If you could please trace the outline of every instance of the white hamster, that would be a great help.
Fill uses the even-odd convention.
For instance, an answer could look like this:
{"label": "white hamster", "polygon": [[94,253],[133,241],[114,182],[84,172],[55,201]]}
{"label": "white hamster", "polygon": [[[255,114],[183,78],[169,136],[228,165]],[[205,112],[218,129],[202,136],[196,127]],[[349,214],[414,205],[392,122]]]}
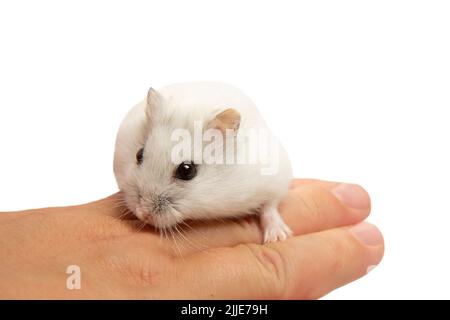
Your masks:
{"label": "white hamster", "polygon": [[114,160],[114,171],[118,185],[128,207],[139,219],[159,228],[169,228],[185,220],[198,220],[238,217],[249,214],[259,214],[265,242],[283,240],[290,236],[292,232],[282,219],[277,208],[280,201],[287,193],[292,175],[290,162],[287,153],[269,130],[253,102],[236,87],[217,82],[190,82],[170,85],[157,90],[150,88],[146,98],[128,113],[120,126],[116,141]]}

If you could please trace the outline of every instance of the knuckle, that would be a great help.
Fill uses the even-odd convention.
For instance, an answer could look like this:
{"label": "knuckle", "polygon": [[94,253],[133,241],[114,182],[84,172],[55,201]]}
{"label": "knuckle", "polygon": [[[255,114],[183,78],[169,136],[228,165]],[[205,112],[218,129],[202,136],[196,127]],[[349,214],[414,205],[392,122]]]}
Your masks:
{"label": "knuckle", "polygon": [[314,221],[322,221],[322,219],[326,218],[326,213],[324,210],[325,204],[329,203],[327,198],[325,196],[326,191],[322,187],[314,186],[304,186],[306,187],[295,189],[294,196],[296,201],[303,209],[307,213],[305,216],[309,218],[309,220]]}
{"label": "knuckle", "polygon": [[275,248],[268,245],[263,246],[254,244],[248,244],[243,246],[245,246],[251,256],[259,267],[262,283],[265,285],[264,292],[268,297],[277,299],[282,298],[285,296],[288,281],[287,278],[287,264],[281,253]]}
{"label": "knuckle", "polygon": [[139,258],[133,257],[125,257],[117,258],[115,259],[110,259],[109,263],[118,274],[122,275],[122,279],[127,279],[128,284],[135,285],[146,288],[157,286],[162,280],[169,265],[160,259],[150,260],[144,257]]}

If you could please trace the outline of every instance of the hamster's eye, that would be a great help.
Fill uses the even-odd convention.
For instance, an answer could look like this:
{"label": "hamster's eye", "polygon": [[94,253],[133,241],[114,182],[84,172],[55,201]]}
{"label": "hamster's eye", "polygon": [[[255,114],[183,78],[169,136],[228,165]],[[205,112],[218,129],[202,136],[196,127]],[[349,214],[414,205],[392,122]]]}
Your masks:
{"label": "hamster's eye", "polygon": [[143,148],[139,149],[139,150],[136,155],[136,161],[138,165],[142,164],[143,160],[143,158],[144,148]]}
{"label": "hamster's eye", "polygon": [[183,180],[190,180],[194,178],[195,177],[197,172],[195,164],[191,162],[182,162],[177,168],[175,172],[175,178]]}

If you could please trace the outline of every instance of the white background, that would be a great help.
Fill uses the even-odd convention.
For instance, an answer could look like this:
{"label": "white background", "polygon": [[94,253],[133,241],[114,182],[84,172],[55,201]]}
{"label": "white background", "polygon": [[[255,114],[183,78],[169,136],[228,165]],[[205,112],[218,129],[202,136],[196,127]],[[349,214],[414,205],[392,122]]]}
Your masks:
{"label": "white background", "polygon": [[112,167],[115,134],[122,117],[134,104],[143,99],[149,86],[158,87],[179,81],[196,80],[215,80],[227,82],[241,88],[255,101],[268,122],[291,154],[296,176],[355,182],[365,186],[372,195],[373,212],[369,220],[378,225],[385,235],[386,251],[384,261],[366,277],[330,294],[325,298],[450,298],[449,222],[450,180],[449,124],[450,90],[450,3],[445,1],[185,1],[16,1],[0,2],[0,211],[82,203],[106,196],[116,191]]}

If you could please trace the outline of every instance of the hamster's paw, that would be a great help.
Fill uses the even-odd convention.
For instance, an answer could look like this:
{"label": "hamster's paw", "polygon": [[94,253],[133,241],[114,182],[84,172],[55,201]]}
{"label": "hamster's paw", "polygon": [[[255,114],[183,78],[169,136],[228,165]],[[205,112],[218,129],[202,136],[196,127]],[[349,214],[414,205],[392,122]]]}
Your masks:
{"label": "hamster's paw", "polygon": [[264,243],[267,243],[285,240],[293,234],[289,227],[285,223],[281,217],[277,209],[276,205],[265,206],[261,215],[261,224],[263,231],[263,239]]}
{"label": "hamster's paw", "polygon": [[264,243],[268,243],[273,242],[286,240],[288,237],[292,236],[292,232],[288,226],[282,221],[282,224],[277,224],[269,225],[264,228]]}

